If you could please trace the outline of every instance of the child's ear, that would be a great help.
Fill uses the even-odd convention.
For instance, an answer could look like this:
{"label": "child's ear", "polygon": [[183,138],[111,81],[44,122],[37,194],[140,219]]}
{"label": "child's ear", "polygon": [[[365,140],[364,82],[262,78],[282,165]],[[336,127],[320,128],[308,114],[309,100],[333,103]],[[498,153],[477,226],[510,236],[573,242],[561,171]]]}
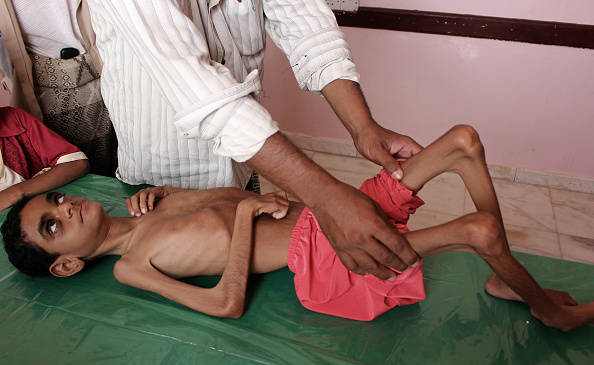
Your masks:
{"label": "child's ear", "polygon": [[78,258],[74,257],[67,257],[61,256],[56,259],[49,269],[51,274],[57,277],[67,277],[75,274],[82,270],[84,266],[84,261]]}

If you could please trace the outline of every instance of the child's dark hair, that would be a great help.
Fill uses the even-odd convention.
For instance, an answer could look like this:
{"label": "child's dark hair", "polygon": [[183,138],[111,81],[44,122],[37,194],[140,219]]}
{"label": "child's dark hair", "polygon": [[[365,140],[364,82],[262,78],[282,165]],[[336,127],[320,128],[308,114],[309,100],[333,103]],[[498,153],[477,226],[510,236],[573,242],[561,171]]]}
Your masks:
{"label": "child's dark hair", "polygon": [[37,245],[28,241],[22,231],[21,222],[21,213],[24,207],[34,196],[23,196],[13,207],[8,214],[0,230],[3,238],[5,251],[6,251],[10,262],[20,271],[31,276],[48,276],[50,273],[49,269],[59,255],[49,253]]}

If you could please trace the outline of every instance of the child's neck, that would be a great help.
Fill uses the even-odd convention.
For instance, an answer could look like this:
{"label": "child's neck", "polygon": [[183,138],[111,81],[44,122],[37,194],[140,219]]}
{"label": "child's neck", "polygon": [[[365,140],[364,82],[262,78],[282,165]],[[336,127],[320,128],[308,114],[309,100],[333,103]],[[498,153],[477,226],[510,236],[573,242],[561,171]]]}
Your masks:
{"label": "child's neck", "polygon": [[86,259],[92,260],[99,257],[111,255],[117,255],[122,256],[127,252],[130,246],[130,243],[136,228],[143,219],[143,217],[109,217],[108,227],[106,236],[102,243],[95,252]]}

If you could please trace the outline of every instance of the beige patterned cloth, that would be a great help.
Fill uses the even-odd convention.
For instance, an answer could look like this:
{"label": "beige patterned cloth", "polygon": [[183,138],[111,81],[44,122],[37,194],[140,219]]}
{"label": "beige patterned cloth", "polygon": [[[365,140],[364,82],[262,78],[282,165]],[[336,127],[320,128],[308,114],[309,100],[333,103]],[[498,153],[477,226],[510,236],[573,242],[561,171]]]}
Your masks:
{"label": "beige patterned cloth", "polygon": [[117,138],[101,95],[100,86],[100,76],[88,53],[69,59],[55,59],[30,53],[33,71],[33,82],[38,101],[42,111],[44,124],[69,142],[80,148],[87,156],[91,165],[91,173],[109,176],[114,176],[117,165]]}

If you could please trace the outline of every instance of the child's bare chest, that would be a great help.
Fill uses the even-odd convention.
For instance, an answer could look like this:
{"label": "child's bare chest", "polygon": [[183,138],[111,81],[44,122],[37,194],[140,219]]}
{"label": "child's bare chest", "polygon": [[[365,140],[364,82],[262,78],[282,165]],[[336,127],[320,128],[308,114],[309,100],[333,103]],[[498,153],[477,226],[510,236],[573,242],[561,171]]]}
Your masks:
{"label": "child's bare chest", "polygon": [[193,212],[175,212],[175,210],[156,210],[147,215],[140,228],[139,233],[133,237],[130,251],[126,254],[137,256],[136,259],[147,260],[157,269],[168,276],[176,278],[204,275],[217,275],[222,274],[226,264],[229,246],[231,240],[234,215],[227,212],[232,208],[222,205],[205,207]]}

